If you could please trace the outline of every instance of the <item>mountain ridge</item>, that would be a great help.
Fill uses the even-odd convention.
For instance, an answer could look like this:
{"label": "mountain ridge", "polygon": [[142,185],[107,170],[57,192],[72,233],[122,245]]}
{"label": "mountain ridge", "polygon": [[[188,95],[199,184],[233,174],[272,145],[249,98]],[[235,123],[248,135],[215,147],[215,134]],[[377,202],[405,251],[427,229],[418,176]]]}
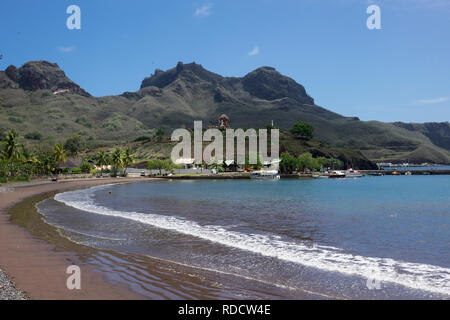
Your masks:
{"label": "mountain ridge", "polygon": [[13,84],[9,84],[13,89],[16,84],[18,88],[30,91],[44,90],[46,89],[51,90],[54,94],[63,93],[71,93],[78,94],[83,96],[90,97],[91,95],[71,80],[65,75],[64,71],[59,68],[58,64],[42,60],[40,61],[31,61],[26,63],[17,69],[14,65],[10,65],[4,72],[5,74]]}
{"label": "mountain ridge", "polygon": [[[272,121],[281,129],[290,129],[296,121],[305,121],[314,126],[317,139],[332,146],[360,150],[363,155],[372,161],[450,163],[450,138],[448,122],[428,124],[385,123],[376,121],[364,122],[355,117],[345,117],[315,104],[314,100],[301,84],[270,67],[257,68],[243,77],[223,77],[206,69],[195,63],[186,64],[179,62],[175,67],[165,71],[157,69],[150,77],[145,78],[136,92],[126,92],[115,96],[93,97],[66,76],[57,64],[44,61],[32,61],[19,68],[12,66],[0,72],[0,96],[2,100],[0,110],[3,115],[0,119],[0,128],[15,128],[23,132],[42,131],[44,135],[55,138],[83,132],[101,141],[123,141],[150,134],[157,128],[163,128],[168,132],[172,129],[181,127],[192,128],[194,120],[202,120],[205,127],[217,125],[217,115],[224,113],[228,115],[234,128],[263,128]],[[34,125],[36,120],[47,129],[43,130]]]}

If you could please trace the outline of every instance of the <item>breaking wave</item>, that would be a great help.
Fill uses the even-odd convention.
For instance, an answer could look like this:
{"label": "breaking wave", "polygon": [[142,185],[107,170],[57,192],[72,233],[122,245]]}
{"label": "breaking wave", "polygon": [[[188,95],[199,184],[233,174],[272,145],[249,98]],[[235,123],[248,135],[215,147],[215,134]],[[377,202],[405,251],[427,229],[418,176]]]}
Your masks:
{"label": "breaking wave", "polygon": [[450,269],[432,265],[399,261],[388,258],[367,257],[346,253],[341,249],[328,246],[314,245],[285,241],[274,235],[247,234],[230,230],[223,226],[211,225],[201,225],[195,222],[176,217],[147,213],[119,211],[96,205],[93,196],[93,191],[110,186],[102,186],[89,189],[62,193],[55,195],[54,200],[80,210],[102,215],[124,218],[145,224],[199,238],[223,245],[282,260],[326,271],[337,272],[347,275],[354,275],[369,279],[392,283],[415,289],[442,294],[450,295]]}

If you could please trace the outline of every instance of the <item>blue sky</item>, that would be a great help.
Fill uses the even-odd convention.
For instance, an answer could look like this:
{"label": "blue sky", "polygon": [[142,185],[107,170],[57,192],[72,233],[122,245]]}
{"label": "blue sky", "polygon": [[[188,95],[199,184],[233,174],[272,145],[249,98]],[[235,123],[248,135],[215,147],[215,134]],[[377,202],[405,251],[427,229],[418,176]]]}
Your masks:
{"label": "blue sky", "polygon": [[[119,94],[125,91],[136,91],[144,77],[150,76],[157,67],[164,70],[175,66],[178,61],[199,63],[209,70],[225,76],[242,76],[260,66],[271,66],[302,84],[318,104],[346,116],[357,116],[364,120],[420,122],[450,120],[450,0],[276,0],[233,0],[191,1],[86,0],[80,1],[52,0],[31,1],[19,0],[1,0],[0,5],[0,53],[4,55],[0,65],[1,71],[11,64],[18,66],[30,60],[47,60],[58,63],[70,78],[95,96]],[[382,30],[367,30],[367,7],[372,3],[380,6]],[[73,4],[81,6],[81,30],[68,30],[66,8]]]}

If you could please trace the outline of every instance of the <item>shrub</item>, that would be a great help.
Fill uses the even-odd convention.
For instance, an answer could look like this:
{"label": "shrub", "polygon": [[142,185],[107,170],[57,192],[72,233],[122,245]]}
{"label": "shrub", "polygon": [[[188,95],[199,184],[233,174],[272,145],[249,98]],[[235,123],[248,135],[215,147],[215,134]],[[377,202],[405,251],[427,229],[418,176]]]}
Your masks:
{"label": "shrub", "polygon": [[42,134],[38,132],[32,132],[25,135],[25,137],[26,139],[31,140],[41,140],[42,138]]}
{"label": "shrub", "polygon": [[3,182],[2,181],[2,179],[0,179],[0,183],[1,181],[2,183],[11,182],[29,182],[30,180],[28,175],[22,175],[14,177],[7,179],[8,178],[4,178]]}
{"label": "shrub", "polygon": [[133,141],[135,142],[146,142],[151,140],[151,138],[147,136],[142,136],[138,137],[138,138]]}
{"label": "shrub", "polygon": [[11,122],[18,123],[22,123],[23,121],[23,120],[17,117],[11,116],[7,119]]}
{"label": "shrub", "polygon": [[82,173],[82,169],[80,168],[72,168],[71,171],[72,174],[80,174]]}
{"label": "shrub", "polygon": [[79,118],[75,120],[75,122],[88,128],[92,128],[92,125],[88,120],[86,116],[83,116],[79,117]]}
{"label": "shrub", "polygon": [[93,168],[92,167],[88,162],[82,162],[80,166],[80,170],[84,173],[90,173]]}

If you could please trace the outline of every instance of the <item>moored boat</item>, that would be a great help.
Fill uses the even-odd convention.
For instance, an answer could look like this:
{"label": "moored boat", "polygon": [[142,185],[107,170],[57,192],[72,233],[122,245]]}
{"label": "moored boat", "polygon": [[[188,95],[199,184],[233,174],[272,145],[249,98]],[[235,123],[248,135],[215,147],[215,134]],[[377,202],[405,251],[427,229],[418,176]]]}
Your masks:
{"label": "moored boat", "polygon": [[349,178],[360,178],[364,176],[361,172],[351,169],[350,169],[346,171],[346,177]]}
{"label": "moored boat", "polygon": [[279,176],[278,170],[261,170],[259,171],[254,171],[250,173],[250,177],[251,179],[260,180],[279,180],[280,178],[280,174]]}
{"label": "moored boat", "polygon": [[329,178],[345,178],[346,176],[345,172],[341,171],[339,171],[335,170],[337,171],[333,171],[329,174]]}

